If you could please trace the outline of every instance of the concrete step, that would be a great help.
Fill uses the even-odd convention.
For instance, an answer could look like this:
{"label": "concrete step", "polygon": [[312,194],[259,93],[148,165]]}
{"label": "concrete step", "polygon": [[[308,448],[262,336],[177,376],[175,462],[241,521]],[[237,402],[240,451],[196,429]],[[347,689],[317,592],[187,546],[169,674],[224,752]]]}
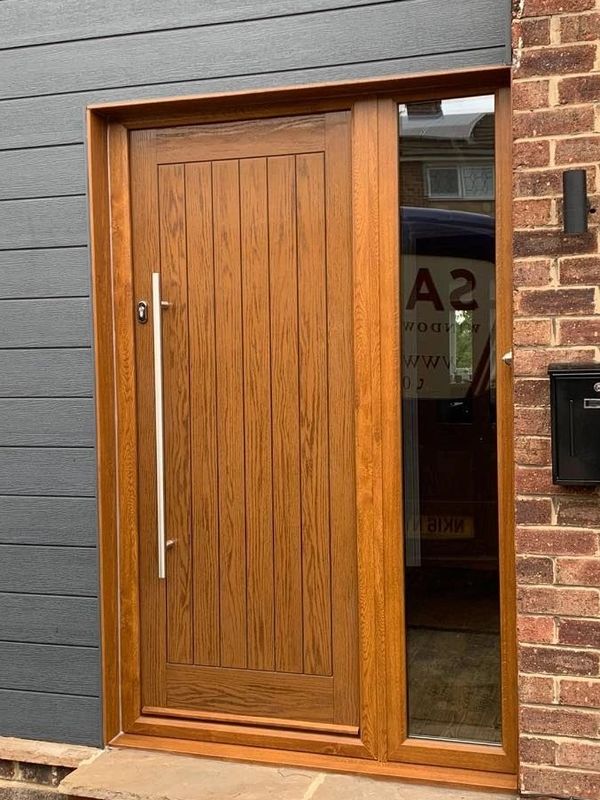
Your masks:
{"label": "concrete step", "polygon": [[130,749],[108,749],[96,759],[79,767],[62,781],[59,788],[63,794],[78,798],[94,798],[98,800],[514,800],[516,794],[485,792],[403,783],[387,780],[285,767],[276,767]]}

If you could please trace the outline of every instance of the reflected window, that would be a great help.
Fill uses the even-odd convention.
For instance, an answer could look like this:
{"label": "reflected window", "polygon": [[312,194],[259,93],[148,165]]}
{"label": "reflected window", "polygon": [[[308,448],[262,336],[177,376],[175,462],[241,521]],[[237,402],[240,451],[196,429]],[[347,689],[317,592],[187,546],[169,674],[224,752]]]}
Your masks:
{"label": "reflected window", "polygon": [[494,171],[494,99],[486,96],[400,106],[401,308],[405,582],[409,736],[493,743],[501,741],[500,709],[501,705],[499,613],[497,467],[495,388],[495,238]]}

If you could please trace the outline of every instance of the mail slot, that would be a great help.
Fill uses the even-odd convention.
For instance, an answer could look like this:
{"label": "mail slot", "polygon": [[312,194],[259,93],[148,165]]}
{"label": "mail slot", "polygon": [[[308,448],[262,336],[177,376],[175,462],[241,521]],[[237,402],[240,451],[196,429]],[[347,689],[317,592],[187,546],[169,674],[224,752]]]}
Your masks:
{"label": "mail slot", "polygon": [[587,485],[600,484],[600,364],[551,364],[548,369],[551,392],[551,418],[553,483],[564,485]]}

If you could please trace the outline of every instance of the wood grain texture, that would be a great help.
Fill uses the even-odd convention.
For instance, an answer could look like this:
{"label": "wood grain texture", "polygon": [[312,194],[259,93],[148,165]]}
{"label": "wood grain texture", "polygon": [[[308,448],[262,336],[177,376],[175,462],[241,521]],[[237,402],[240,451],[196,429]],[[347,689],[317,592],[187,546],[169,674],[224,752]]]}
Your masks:
{"label": "wood grain texture", "polygon": [[[340,6],[338,0],[252,0],[241,5],[237,0],[222,0],[217,4],[187,0],[174,0],[167,9],[159,0],[146,0],[142,3],[131,3],[125,7],[115,0],[103,3],[102,14],[92,0],[48,0],[41,8],[36,0],[8,0],[0,9],[0,38],[3,48],[60,41],[75,40],[134,32],[159,30],[192,26],[207,26],[235,21],[322,11]],[[350,7],[370,4],[373,0],[344,0],[344,6]]]}
{"label": "wood grain texture", "polygon": [[85,196],[15,200],[0,202],[0,249],[80,246],[87,244],[87,225]]}
{"label": "wood grain texture", "polygon": [[94,498],[63,497],[0,497],[0,517],[2,521],[0,528],[0,543],[77,546],[95,547],[97,543],[96,516],[96,502]]}
{"label": "wood grain texture", "polygon": [[299,717],[325,722],[333,720],[331,678],[318,676],[301,676],[285,673],[249,670],[224,670],[208,667],[177,667],[169,670],[168,685],[168,700],[174,707],[208,710],[226,711],[233,714],[247,714],[293,719]]}
{"label": "wood grain texture", "polygon": [[14,690],[0,690],[0,714],[3,735],[24,738],[98,746],[102,744],[100,721],[100,702],[98,698],[70,696],[37,692],[26,692]]}
{"label": "wood grain texture", "polygon": [[72,646],[68,647],[43,644],[35,644],[11,642],[2,642],[0,649],[0,689],[11,689],[82,696],[98,697],[100,688],[100,674],[99,652],[97,648]]}
{"label": "wood grain texture", "polygon": [[94,407],[91,398],[80,399],[72,398],[67,399],[59,398],[30,399],[20,398],[4,399],[0,398],[0,446],[46,446],[93,447],[95,441],[94,428]]}
{"label": "wood grain texture", "polygon": [[75,645],[95,648],[98,644],[97,624],[99,610],[96,598],[82,597],[65,597],[46,595],[31,595],[16,593],[0,593],[0,641],[29,642],[40,644]]}
{"label": "wood grain texture", "polygon": [[294,155],[268,159],[270,289],[271,365],[273,534],[277,542],[274,555],[275,651],[275,667],[279,671],[301,672],[303,668],[301,507],[300,502],[300,443],[298,409],[299,388],[298,319],[297,294],[296,176]]}
{"label": "wood grain texture", "polygon": [[89,448],[55,448],[47,449],[32,447],[24,448],[4,447],[0,460],[0,495],[63,496],[94,497],[96,484],[94,451]]}
{"label": "wood grain texture", "polygon": [[183,165],[158,167],[158,203],[160,234],[160,269],[162,298],[170,305],[162,311],[153,307],[152,314],[162,315],[164,418],[164,449],[166,536],[175,543],[167,552],[167,659],[173,663],[193,663],[192,614],[191,489],[189,354],[188,287],[186,239],[185,190],[185,169]]}
{"label": "wood grain texture", "polygon": [[192,498],[193,554],[194,573],[193,578],[194,610],[194,664],[218,665],[220,661],[220,601],[219,534],[218,529],[219,511],[217,451],[215,305],[215,287],[213,241],[212,170],[210,163],[186,164],[186,201],[188,274],[195,276],[189,283],[190,401],[191,415],[192,465],[191,470],[194,487]]}
{"label": "wood grain texture", "polygon": [[[285,70],[320,68],[332,65],[364,62],[430,54],[459,52],[463,50],[506,46],[507,28],[505,11],[491,0],[487,0],[490,13],[481,13],[481,0],[466,0],[451,17],[445,14],[441,0],[437,0],[437,15],[425,28],[427,40],[425,45],[422,3],[405,2],[335,10],[320,14],[257,20],[212,27],[159,32],[150,36],[139,34],[78,42],[56,43],[38,49],[34,60],[26,48],[0,51],[0,97],[6,98],[168,82]],[[401,30],[401,37],[388,36],[390,30]],[[435,21],[441,17],[449,23],[441,27]],[[363,35],[356,38],[355,30],[361,30]]]}
{"label": "wood grain texture", "polygon": [[329,530],[328,408],[327,295],[326,285],[325,236],[324,158],[322,154],[296,156],[298,263],[298,324],[300,388],[299,408],[300,426],[302,537],[303,590],[304,672],[329,676],[332,669],[331,646],[331,578]]}
{"label": "wood grain texture", "polygon": [[40,300],[0,300],[0,316],[2,320],[2,328],[0,332],[0,348],[42,348],[65,347],[89,347],[91,340],[90,311],[89,302],[86,298],[53,299]]}
{"label": "wood grain texture", "polygon": [[239,164],[236,160],[213,163],[213,189],[216,339],[219,503],[220,552],[219,557],[220,571],[221,665],[229,667],[245,667],[247,663],[246,642],[247,629],[246,584],[246,530],[245,497],[243,351],[240,244],[239,191]]}
{"label": "wood grain texture", "polygon": [[0,350],[0,397],[90,397],[93,389],[91,352],[89,348],[66,349],[55,349],[47,348],[42,350],[28,349],[18,349]]}
{"label": "wood grain texture", "polygon": [[26,198],[37,198],[64,195],[84,194],[86,189],[85,180],[85,159],[82,145],[25,150],[16,150],[0,152],[0,200]]}
{"label": "wood grain texture", "polygon": [[73,596],[95,597],[97,593],[97,554],[94,548],[51,547],[0,545],[0,584],[4,592],[28,593]]}
{"label": "wood grain texture", "polygon": [[88,296],[90,287],[88,248],[66,248],[62,248],[10,251],[0,251],[0,299],[64,297],[73,296],[77,297]]}

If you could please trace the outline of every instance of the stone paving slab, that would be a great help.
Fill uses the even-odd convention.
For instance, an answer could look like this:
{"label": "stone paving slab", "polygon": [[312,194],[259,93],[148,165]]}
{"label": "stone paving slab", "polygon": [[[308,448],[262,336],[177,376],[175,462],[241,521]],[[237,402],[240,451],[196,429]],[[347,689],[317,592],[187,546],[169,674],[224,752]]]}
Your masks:
{"label": "stone paving slab", "polygon": [[58,789],[62,794],[80,798],[94,798],[98,800],[514,800],[516,794],[472,791],[465,789],[438,787],[294,768],[268,766],[129,749],[109,749],[92,762],[82,765],[63,780]]}

